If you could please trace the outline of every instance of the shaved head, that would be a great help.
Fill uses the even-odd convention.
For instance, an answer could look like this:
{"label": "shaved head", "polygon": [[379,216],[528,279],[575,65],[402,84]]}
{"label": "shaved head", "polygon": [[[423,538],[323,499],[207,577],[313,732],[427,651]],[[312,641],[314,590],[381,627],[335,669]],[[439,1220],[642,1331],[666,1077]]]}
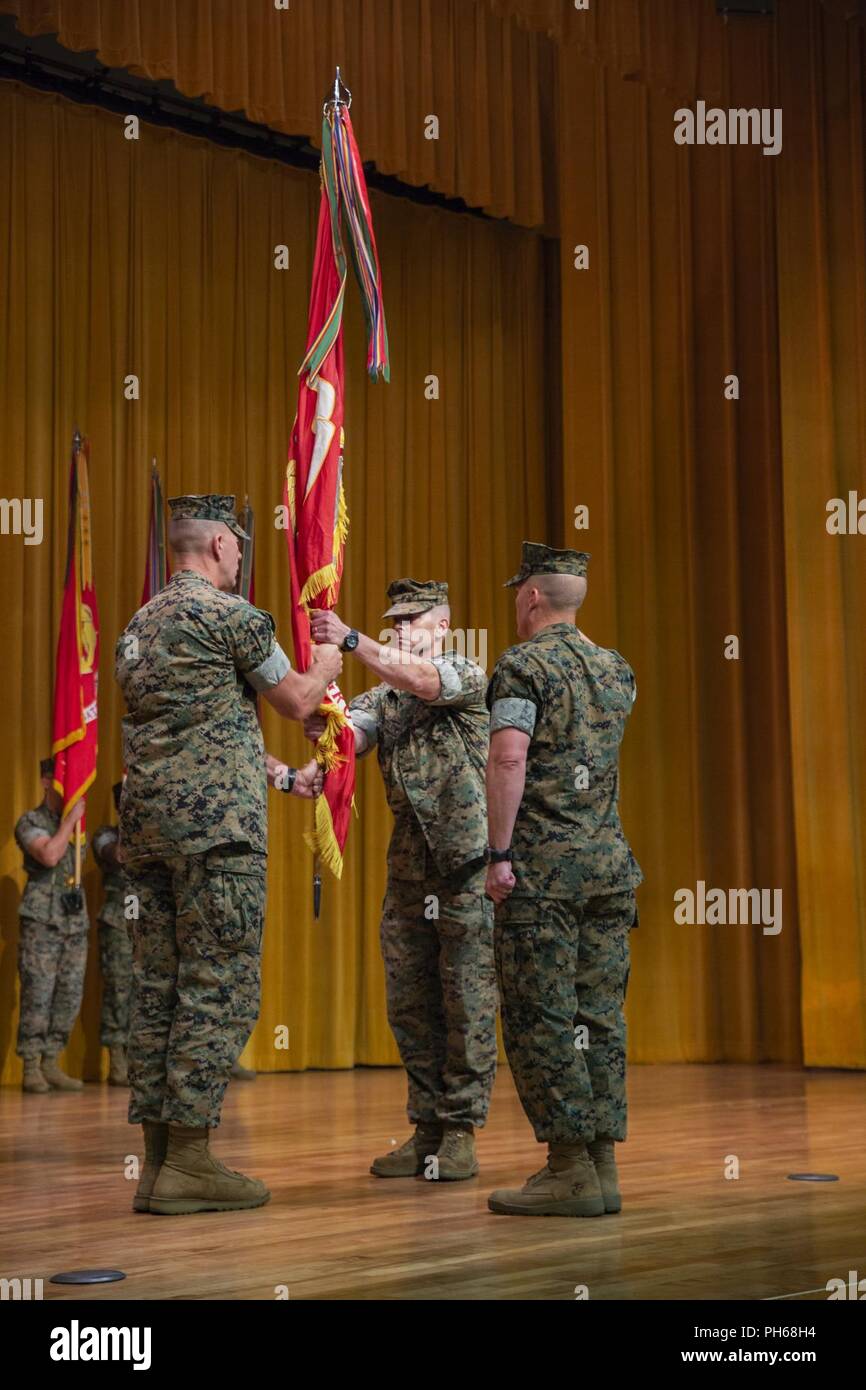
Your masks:
{"label": "shaved head", "polygon": [[199,556],[206,554],[209,550],[213,536],[228,529],[219,521],[182,518],[168,522],[168,540],[170,548],[176,557]]}
{"label": "shaved head", "polygon": [[565,622],[573,623],[577,612],[584,600],[587,590],[587,578],[578,575],[557,573],[540,573],[527,576],[515,588],[515,612],[519,639],[524,640],[548,625]]}
{"label": "shaved head", "polygon": [[188,518],[179,518],[169,521],[168,538],[174,570],[193,570],[203,575],[219,589],[229,593],[235,589],[241,556],[240,544],[232,530],[223,521]]}
{"label": "shaved head", "polygon": [[531,577],[527,582],[537,588],[552,612],[576,612],[583,603],[587,590],[587,580],[583,577],[567,574],[543,574]]}

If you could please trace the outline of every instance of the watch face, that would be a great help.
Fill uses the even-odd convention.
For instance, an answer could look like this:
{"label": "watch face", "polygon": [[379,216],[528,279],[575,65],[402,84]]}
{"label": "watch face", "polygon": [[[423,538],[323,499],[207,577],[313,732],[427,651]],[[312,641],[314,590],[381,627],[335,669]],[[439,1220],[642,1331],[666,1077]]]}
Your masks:
{"label": "watch face", "polygon": [[348,651],[353,651],[358,646],[359,640],[359,635],[355,630],[349,632],[344,640],[343,647]]}

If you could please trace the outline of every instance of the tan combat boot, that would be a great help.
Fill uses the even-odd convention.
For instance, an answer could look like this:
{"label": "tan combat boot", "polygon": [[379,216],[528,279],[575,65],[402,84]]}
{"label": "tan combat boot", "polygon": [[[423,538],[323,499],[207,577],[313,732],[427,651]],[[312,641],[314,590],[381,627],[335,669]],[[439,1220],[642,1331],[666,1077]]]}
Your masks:
{"label": "tan combat boot", "polygon": [[455,1124],[445,1123],[443,1138],[438,1150],[438,1180],[455,1181],[468,1179],[476,1175],[479,1170],[475,1147],[474,1128],[470,1125],[463,1126]]}
{"label": "tan combat boot", "polygon": [[52,1056],[43,1055],[41,1067],[42,1075],[51,1088],[63,1091],[83,1091],[83,1082],[69,1076],[61,1070],[58,1064],[56,1055]]}
{"label": "tan combat boot", "polygon": [[593,1160],[601,1189],[606,1213],[617,1213],[621,1211],[622,1203],[615,1157],[614,1140],[606,1137],[601,1137],[588,1143],[587,1147]]}
{"label": "tan combat boot", "polygon": [[386,1154],[376,1158],[369,1169],[371,1173],[382,1178],[415,1176],[424,1171],[426,1157],[436,1154],[442,1140],[442,1126],[434,1124],[419,1124],[414,1133],[403,1145]]}
{"label": "tan combat boot", "polygon": [[166,1156],[168,1141],[168,1123],[149,1120],[143,1120],[142,1125],[145,1149],[145,1161],[140,1176],[139,1184],[133,1199],[133,1210],[139,1212],[148,1212],[150,1208],[150,1200],[155,1183]]}
{"label": "tan combat boot", "polygon": [[243,1067],[238,1060],[233,1065],[230,1071],[230,1078],[247,1081],[254,1081],[257,1075],[256,1071]]}
{"label": "tan combat boot", "polygon": [[25,1092],[36,1093],[48,1093],[51,1088],[42,1073],[39,1057],[23,1059],[24,1071],[22,1087]]}
{"label": "tan combat boot", "polygon": [[595,1216],[604,1214],[605,1206],[597,1173],[584,1143],[579,1142],[550,1144],[547,1166],[528,1179],[522,1190],[501,1189],[493,1192],[488,1200],[489,1210],[501,1214],[524,1215]]}
{"label": "tan combat boot", "polygon": [[108,1080],[110,1085],[123,1086],[129,1086],[126,1051],[124,1047],[119,1045],[109,1047],[110,1061]]}
{"label": "tan combat boot", "polygon": [[149,1211],[158,1214],[189,1214],[194,1212],[235,1210],[253,1208],[263,1205],[270,1199],[270,1193],[262,1182],[227,1168],[210,1153],[208,1145],[209,1131],[206,1127],[191,1127],[169,1124],[167,1153],[157,1176],[150,1199]]}

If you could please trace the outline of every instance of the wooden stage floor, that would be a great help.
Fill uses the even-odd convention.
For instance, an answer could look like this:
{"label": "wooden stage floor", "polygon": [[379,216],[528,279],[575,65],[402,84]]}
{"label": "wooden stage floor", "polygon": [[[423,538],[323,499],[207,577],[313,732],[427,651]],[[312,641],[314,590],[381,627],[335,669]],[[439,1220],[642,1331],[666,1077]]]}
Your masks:
{"label": "wooden stage floor", "polygon": [[[482,1173],[470,1182],[443,1184],[417,1179],[379,1181],[366,1172],[371,1158],[405,1137],[403,1073],[391,1068],[265,1076],[231,1086],[213,1150],[228,1164],[263,1178],[272,1190],[271,1203],[256,1211],[168,1218],[131,1213],[132,1183],[123,1175],[126,1154],[139,1151],[140,1133],[125,1124],[126,1091],[90,1084],[83,1094],[30,1096],[8,1087],[0,1091],[0,1275],[43,1278],[45,1299],[274,1299],[276,1286],[286,1286],[291,1300],[574,1300],[576,1285],[587,1285],[590,1299],[826,1299],[827,1280],[866,1270],[866,1084],[861,1073],[802,1071],[782,1066],[638,1066],[630,1070],[631,1140],[619,1149],[624,1198],[623,1213],[594,1219],[513,1218],[489,1214],[485,1199],[494,1186],[517,1185],[543,1162],[505,1068],[498,1075],[489,1124],[478,1139]],[[81,1291],[48,1284],[52,1273],[83,1267],[118,1267],[128,1274],[122,1283]],[[837,1173],[838,1183],[787,1182],[786,1175],[800,1170]],[[739,1179],[724,1178],[729,1155],[739,1159]]]}

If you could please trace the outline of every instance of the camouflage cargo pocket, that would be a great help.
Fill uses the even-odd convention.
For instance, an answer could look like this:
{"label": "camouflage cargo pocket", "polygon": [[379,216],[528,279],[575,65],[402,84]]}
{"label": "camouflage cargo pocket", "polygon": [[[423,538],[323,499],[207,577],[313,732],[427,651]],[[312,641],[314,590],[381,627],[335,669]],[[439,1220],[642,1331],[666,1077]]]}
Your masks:
{"label": "camouflage cargo pocket", "polygon": [[495,947],[497,974],[502,997],[516,1003],[522,1001],[535,1004],[549,997],[562,982],[563,978],[574,978],[576,952],[571,941],[570,922],[563,920],[564,912],[549,899],[524,897],[514,895],[497,909],[495,925]]}
{"label": "camouflage cargo pocket", "polygon": [[207,853],[204,868],[203,900],[200,905],[210,931],[216,938],[221,948],[228,951],[260,950],[264,918],[266,875],[264,855],[216,850]]}

